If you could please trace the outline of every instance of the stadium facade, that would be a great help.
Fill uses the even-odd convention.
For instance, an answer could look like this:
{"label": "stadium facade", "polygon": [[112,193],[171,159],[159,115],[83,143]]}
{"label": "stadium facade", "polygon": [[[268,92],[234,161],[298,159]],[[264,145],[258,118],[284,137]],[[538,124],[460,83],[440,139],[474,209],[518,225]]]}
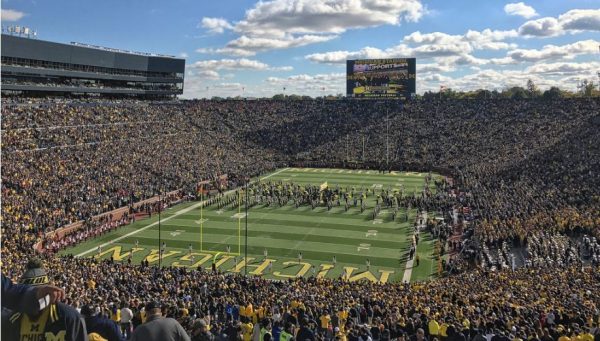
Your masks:
{"label": "stadium facade", "polygon": [[75,96],[79,95],[113,97],[158,98],[174,97],[183,93],[185,59],[168,56],[133,52],[75,43],[67,44],[46,41],[2,34],[1,55],[2,95],[14,94],[32,96]]}

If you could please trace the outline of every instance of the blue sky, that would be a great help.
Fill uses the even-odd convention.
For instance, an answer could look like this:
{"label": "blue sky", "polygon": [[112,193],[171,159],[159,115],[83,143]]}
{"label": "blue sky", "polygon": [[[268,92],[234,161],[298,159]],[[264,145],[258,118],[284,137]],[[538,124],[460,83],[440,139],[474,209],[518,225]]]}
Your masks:
{"label": "blue sky", "polygon": [[186,58],[185,98],[221,96],[270,96],[281,92],[315,96],[345,92],[345,60],[362,58],[417,57],[417,91],[436,90],[442,85],[460,90],[481,88],[498,89],[515,85],[523,85],[531,78],[542,90],[554,85],[573,90],[581,79],[597,81],[600,68],[600,3],[596,0],[543,1],[389,0],[232,0],[208,1],[198,0],[142,1],[138,0],[124,1],[2,0],[2,25],[26,25],[38,31],[38,39],[68,43],[72,41],[130,50],[176,55]]}

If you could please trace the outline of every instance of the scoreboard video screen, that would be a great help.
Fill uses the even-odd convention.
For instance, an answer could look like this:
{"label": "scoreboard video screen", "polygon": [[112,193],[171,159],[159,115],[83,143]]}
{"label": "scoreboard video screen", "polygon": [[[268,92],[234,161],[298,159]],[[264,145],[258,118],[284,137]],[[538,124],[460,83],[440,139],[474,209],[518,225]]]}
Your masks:
{"label": "scoreboard video screen", "polygon": [[412,98],[416,92],[416,58],[394,58],[392,59],[379,59],[347,60],[347,96],[357,98],[374,98],[379,99],[384,98],[408,100]]}

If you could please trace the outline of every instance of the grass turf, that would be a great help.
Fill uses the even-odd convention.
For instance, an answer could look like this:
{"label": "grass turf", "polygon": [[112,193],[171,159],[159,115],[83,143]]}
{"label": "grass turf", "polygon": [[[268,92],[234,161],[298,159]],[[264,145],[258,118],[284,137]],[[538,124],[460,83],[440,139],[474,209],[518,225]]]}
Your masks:
{"label": "grass turf", "polygon": [[[248,273],[262,275],[268,278],[281,279],[298,275],[311,276],[338,277],[343,275],[352,280],[364,278],[372,280],[391,281],[401,280],[404,273],[412,228],[417,212],[411,208],[408,221],[404,220],[404,210],[391,222],[391,209],[383,208],[377,220],[370,218],[375,204],[375,196],[371,194],[367,199],[367,208],[361,215],[359,207],[351,207],[346,213],[343,206],[335,207],[328,211],[326,207],[319,207],[313,210],[308,206],[302,206],[297,209],[291,203],[283,207],[253,206],[248,213]],[[218,210],[213,206],[204,208],[201,212],[197,202],[178,205],[167,210],[161,216],[161,240],[166,242],[167,248],[162,260],[163,265],[203,267],[210,268],[213,262],[223,271],[244,272],[243,265],[245,222],[239,208]],[[330,187],[355,187],[358,192],[362,186],[370,188],[398,189],[403,186],[405,195],[419,194],[424,184],[425,173],[397,172],[381,174],[376,171],[335,169],[286,168],[264,176],[262,182],[284,182],[317,185],[327,182]],[[116,261],[125,261],[131,252],[132,262],[138,263],[144,259],[157,264],[159,250],[157,215],[149,219],[142,220],[65,250],[60,253],[98,257],[97,246],[106,243],[100,258],[114,257]],[[411,281],[426,280],[437,271],[437,263],[433,258],[433,242],[428,233],[422,233],[417,252],[420,256],[420,265],[413,267]],[[193,260],[189,255],[189,244],[193,249]],[[265,248],[268,252],[267,261],[263,261]],[[333,255],[338,259],[334,268],[332,261]],[[230,246],[231,254],[226,253],[226,245]],[[368,272],[366,268],[367,259],[371,262]],[[302,263],[298,259],[298,252],[302,253]],[[138,248],[133,250],[137,240]],[[200,225],[201,214],[204,221]]]}

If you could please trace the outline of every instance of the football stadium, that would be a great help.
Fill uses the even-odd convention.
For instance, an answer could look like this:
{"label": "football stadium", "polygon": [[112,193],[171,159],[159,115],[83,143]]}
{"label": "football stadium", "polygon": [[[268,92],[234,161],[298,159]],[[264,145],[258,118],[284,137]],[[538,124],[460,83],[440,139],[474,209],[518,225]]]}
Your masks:
{"label": "football stadium", "polygon": [[[45,4],[2,2],[1,81],[1,200],[2,340],[407,341],[600,341],[600,91],[597,80],[600,75],[600,10],[580,0],[562,4],[493,2],[478,4],[461,0],[449,5],[427,1],[304,0],[224,1],[219,4],[148,3],[145,9],[114,2]],[[129,32],[136,24],[148,31]]]}

